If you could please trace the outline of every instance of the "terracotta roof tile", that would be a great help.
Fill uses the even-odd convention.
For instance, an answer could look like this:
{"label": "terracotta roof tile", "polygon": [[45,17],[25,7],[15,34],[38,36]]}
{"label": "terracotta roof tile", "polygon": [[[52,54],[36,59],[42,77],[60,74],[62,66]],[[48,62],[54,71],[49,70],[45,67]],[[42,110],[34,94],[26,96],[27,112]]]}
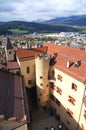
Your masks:
{"label": "terracotta roof tile", "polygon": [[[68,46],[57,45],[48,43],[46,43],[43,45],[48,47],[48,54],[58,53],[56,60],[55,68],[57,68],[71,76],[76,79],[82,82],[85,82],[86,80],[86,53],[85,51],[80,49],[81,48],[72,48]],[[75,68],[75,63],[78,61],[81,60],[81,65],[77,68],[76,66]],[[67,68],[67,61],[68,61],[70,60],[72,64],[69,68],[68,70]]]}
{"label": "terracotta roof tile", "polygon": [[47,48],[45,47],[41,47],[39,48],[35,48],[28,50],[30,49],[19,49],[16,51],[17,57],[18,55],[19,60],[26,60],[30,58],[30,59],[36,56],[41,54],[45,54],[47,52]]}

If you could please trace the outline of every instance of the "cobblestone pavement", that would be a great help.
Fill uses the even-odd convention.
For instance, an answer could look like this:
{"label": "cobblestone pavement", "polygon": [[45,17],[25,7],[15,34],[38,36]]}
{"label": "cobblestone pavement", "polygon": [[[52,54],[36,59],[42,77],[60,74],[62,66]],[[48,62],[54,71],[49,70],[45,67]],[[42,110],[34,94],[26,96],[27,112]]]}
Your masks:
{"label": "cobblestone pavement", "polygon": [[29,127],[29,130],[54,130],[52,129],[51,128],[51,127],[55,128],[55,130],[66,130],[65,125],[64,127],[64,124],[62,129],[57,128],[58,124],[63,124],[55,118],[55,116],[51,115],[50,114],[49,110],[38,109],[34,109],[36,110],[33,110],[31,114],[32,116],[32,122]]}

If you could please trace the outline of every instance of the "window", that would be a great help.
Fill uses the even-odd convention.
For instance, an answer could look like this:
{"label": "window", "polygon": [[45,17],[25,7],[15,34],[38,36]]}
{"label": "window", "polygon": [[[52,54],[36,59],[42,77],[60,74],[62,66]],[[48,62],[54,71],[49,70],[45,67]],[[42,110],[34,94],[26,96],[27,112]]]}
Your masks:
{"label": "window", "polygon": [[32,84],[32,80],[28,80],[28,84]]}
{"label": "window", "polygon": [[45,102],[48,104],[48,101]]}
{"label": "window", "polygon": [[72,83],[72,89],[76,91],[77,91],[77,85],[74,83]]}
{"label": "window", "polygon": [[57,77],[57,79],[61,81],[62,83],[62,76],[58,74]]}
{"label": "window", "polygon": [[1,60],[1,63],[3,63],[3,60]]}
{"label": "window", "polygon": [[79,130],[85,130],[84,126],[85,125],[81,124],[81,129]]}
{"label": "window", "polygon": [[26,70],[27,73],[30,73],[30,67],[27,67]]}
{"label": "window", "polygon": [[50,98],[54,101],[55,101],[55,97],[51,94],[50,93]]}
{"label": "window", "polygon": [[9,51],[9,54],[11,54],[11,51]]}
{"label": "window", "polygon": [[73,97],[69,96],[68,97],[68,101],[74,105],[75,105],[75,99]]}
{"label": "window", "polygon": [[43,76],[40,76],[40,79],[43,79]]}
{"label": "window", "polygon": [[52,82],[50,82],[50,86],[53,90],[54,86],[54,83]]}
{"label": "window", "polygon": [[66,110],[67,114],[71,117],[73,116],[73,112],[68,108]]}
{"label": "window", "polygon": [[55,71],[53,69],[52,74],[52,79],[55,79]]}
{"label": "window", "polygon": [[86,119],[86,110],[84,110],[84,114],[83,114],[85,121]]}
{"label": "window", "polygon": [[57,99],[56,98],[56,103],[59,107],[61,105],[60,101]]}
{"label": "window", "polygon": [[40,98],[38,100],[40,103]]}
{"label": "window", "polygon": [[70,123],[71,122],[67,121],[67,124],[70,125]]}
{"label": "window", "polygon": [[47,87],[50,87],[48,85],[47,83]]}
{"label": "window", "polygon": [[56,92],[57,90],[57,94],[58,92],[61,96],[62,95],[62,91],[58,86]]}
{"label": "window", "polygon": [[43,83],[41,83],[40,86],[43,86]]}

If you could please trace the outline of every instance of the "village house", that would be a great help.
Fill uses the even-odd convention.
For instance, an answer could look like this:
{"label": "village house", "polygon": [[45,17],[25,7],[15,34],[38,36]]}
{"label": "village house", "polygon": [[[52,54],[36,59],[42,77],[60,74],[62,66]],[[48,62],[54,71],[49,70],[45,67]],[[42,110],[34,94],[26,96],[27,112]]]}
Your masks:
{"label": "village house", "polygon": [[57,53],[57,56],[55,60],[56,61],[54,65],[53,66],[51,61],[50,68],[49,76],[50,86],[50,106],[53,110],[59,120],[60,120],[66,125],[69,130],[85,130],[86,128],[86,68],[86,53],[85,51],[80,49],[81,48],[72,48],[67,46],[63,46],[52,44],[46,43],[43,45],[48,47],[48,54],[51,55],[55,53]]}

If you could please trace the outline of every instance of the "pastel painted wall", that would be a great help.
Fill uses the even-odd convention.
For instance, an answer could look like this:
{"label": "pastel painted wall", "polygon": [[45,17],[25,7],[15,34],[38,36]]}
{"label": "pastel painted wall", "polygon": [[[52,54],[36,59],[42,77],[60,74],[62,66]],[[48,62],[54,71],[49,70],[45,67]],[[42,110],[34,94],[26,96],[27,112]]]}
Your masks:
{"label": "pastel painted wall", "polygon": [[42,106],[43,107],[48,105],[49,103],[49,83],[48,76],[49,68],[49,64],[50,58],[45,56],[43,57],[39,57],[41,56],[37,57],[35,60],[36,66],[36,79],[37,93],[37,97],[39,106]]}
{"label": "pastel painted wall", "polygon": [[[29,59],[31,60],[21,61],[20,60],[20,65],[21,73],[24,77],[25,87],[31,88],[31,87],[35,86],[36,79],[35,78],[35,59]],[[27,67],[29,67],[29,71],[27,74]],[[31,83],[30,81],[31,79]]]}
{"label": "pastel painted wall", "polygon": [[[73,78],[65,73],[64,73],[61,71],[57,69],[54,69],[55,73],[56,82],[55,80],[54,84],[54,88],[52,89],[51,87],[50,92],[53,96],[54,94],[54,97],[60,101],[61,105],[59,106],[54,102],[50,99],[51,101],[51,106],[56,109],[56,113],[59,114],[62,121],[69,129],[70,130],[74,130],[72,129],[76,130],[78,124],[76,123],[79,122],[80,111],[82,107],[82,101],[85,87],[84,84]],[[73,97],[74,100],[75,98],[74,104],[72,104],[72,103],[67,100],[69,100],[69,96]],[[77,85],[77,89],[76,92],[73,88],[72,90],[72,83],[76,84]],[[72,118],[70,115],[69,117],[68,111],[69,109],[72,113]],[[62,79],[60,80],[58,79],[58,75],[60,75]],[[57,88],[59,88],[60,92],[61,91],[59,95],[59,93]]]}

